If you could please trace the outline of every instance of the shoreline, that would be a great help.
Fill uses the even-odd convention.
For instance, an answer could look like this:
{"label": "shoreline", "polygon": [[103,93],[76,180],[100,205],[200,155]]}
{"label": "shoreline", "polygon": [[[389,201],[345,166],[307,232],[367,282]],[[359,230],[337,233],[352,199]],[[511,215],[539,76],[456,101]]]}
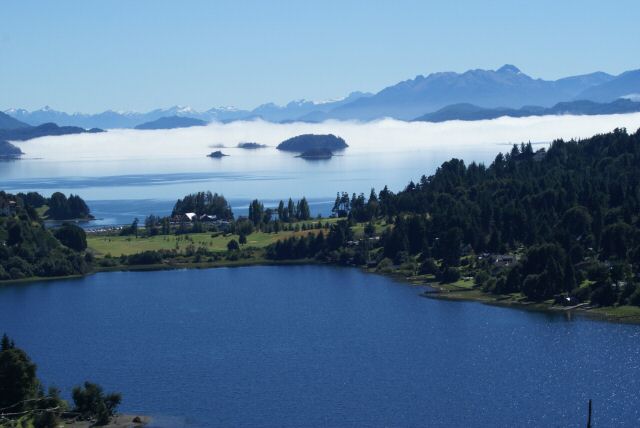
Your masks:
{"label": "shoreline", "polygon": [[483,292],[477,289],[452,289],[449,285],[435,284],[425,284],[434,290],[421,293],[421,297],[437,300],[475,302],[495,306],[530,311],[559,314],[564,314],[570,319],[573,315],[582,316],[593,320],[626,324],[640,325],[640,307],[623,306],[619,307],[592,307],[585,303],[574,306],[565,307],[546,302],[537,302],[522,300],[517,300],[508,295],[494,295]]}
{"label": "shoreline", "polygon": [[548,302],[536,302],[517,300],[512,296],[506,295],[495,295],[489,294],[475,288],[462,288],[449,284],[436,284],[429,282],[418,276],[409,276],[396,272],[381,272],[364,267],[338,265],[311,259],[287,260],[268,260],[261,257],[233,261],[223,260],[212,262],[193,262],[173,264],[169,263],[164,263],[145,265],[119,265],[108,267],[96,267],[91,271],[85,274],[71,275],[59,277],[33,277],[20,279],[0,281],[0,286],[26,284],[43,281],[52,281],[70,279],[80,279],[97,273],[110,272],[138,272],[189,269],[210,269],[235,267],[268,266],[323,265],[334,267],[345,267],[356,268],[367,273],[386,276],[397,281],[413,286],[429,287],[433,290],[421,292],[420,297],[439,300],[456,301],[466,301],[521,310],[525,310],[550,313],[565,313],[569,318],[573,315],[584,316],[593,320],[626,324],[640,325],[640,307],[591,307],[584,304],[571,307],[558,306]]}

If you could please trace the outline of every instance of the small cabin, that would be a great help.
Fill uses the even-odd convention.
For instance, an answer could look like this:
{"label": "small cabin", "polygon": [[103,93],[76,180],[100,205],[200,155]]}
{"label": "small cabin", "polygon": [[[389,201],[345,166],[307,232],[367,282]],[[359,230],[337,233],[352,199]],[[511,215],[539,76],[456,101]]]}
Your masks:
{"label": "small cabin", "polygon": [[8,200],[10,201],[4,200],[0,202],[0,216],[12,216],[16,214],[17,209],[17,205],[16,201]]}
{"label": "small cabin", "polygon": [[184,216],[185,220],[192,222],[193,221],[198,219],[198,217],[196,213],[191,212],[189,213],[185,213]]}
{"label": "small cabin", "polygon": [[503,255],[499,254],[493,256],[493,260],[495,265],[498,266],[506,267],[511,265],[515,263],[517,259],[513,256],[509,255]]}

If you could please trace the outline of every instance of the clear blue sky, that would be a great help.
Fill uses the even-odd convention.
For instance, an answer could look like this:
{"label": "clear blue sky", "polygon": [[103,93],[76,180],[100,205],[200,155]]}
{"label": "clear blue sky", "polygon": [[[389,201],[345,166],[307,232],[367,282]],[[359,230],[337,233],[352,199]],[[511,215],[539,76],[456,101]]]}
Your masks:
{"label": "clear blue sky", "polygon": [[76,0],[64,1],[0,0],[0,110],[15,107],[34,109],[47,105],[64,111],[143,110],[180,104],[202,109],[226,104],[246,108],[270,101],[281,103],[300,98],[319,100],[343,96],[352,90],[375,91],[402,80],[437,71],[463,71],[470,68],[495,68],[511,62],[530,75],[548,79],[600,70],[615,74],[639,67],[638,46],[640,39],[640,1],[555,0],[551,1],[346,1],[159,1]]}

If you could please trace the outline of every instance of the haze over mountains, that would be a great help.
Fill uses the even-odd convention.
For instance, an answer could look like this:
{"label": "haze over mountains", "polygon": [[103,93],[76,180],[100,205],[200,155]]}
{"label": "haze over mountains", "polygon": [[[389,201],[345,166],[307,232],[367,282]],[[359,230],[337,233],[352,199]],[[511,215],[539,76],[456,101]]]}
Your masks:
{"label": "haze over mountains", "polygon": [[[547,111],[543,114],[562,114],[562,109],[553,108],[559,103],[584,100],[607,104],[603,106],[578,104],[573,114],[604,114],[612,108],[609,104],[618,99],[625,98],[635,102],[623,107],[629,111],[638,111],[634,105],[640,100],[640,70],[629,71],[616,76],[601,72],[552,80],[534,79],[512,65],[505,65],[496,70],[474,69],[463,73],[447,72],[434,73],[397,83],[374,94],[354,92],[342,100],[323,102],[293,101],[284,106],[268,103],[251,110],[241,110],[227,107],[215,108],[202,112],[186,107],[177,106],[166,109],[158,109],[144,113],[107,111],[99,114],[65,113],[46,108],[30,112],[22,109],[10,109],[5,112],[18,120],[33,125],[49,122],[86,128],[131,128],[166,117],[174,116],[221,122],[257,119],[273,122],[289,122],[293,121],[318,122],[329,119],[366,121],[387,117],[404,120],[424,119],[430,114],[449,106],[464,104],[481,109],[491,109],[490,117],[504,110],[519,115]],[[580,112],[580,108],[586,108],[587,112]]]}

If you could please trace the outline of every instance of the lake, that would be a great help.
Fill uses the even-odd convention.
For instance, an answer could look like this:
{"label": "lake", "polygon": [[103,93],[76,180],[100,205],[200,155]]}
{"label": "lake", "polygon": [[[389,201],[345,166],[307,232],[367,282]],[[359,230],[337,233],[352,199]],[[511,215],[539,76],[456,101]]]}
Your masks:
{"label": "lake", "polygon": [[[9,192],[38,191],[48,196],[55,191],[78,194],[88,201],[97,220],[89,224],[97,226],[130,223],[134,217],[142,218],[149,214],[168,215],[176,199],[193,192],[207,190],[224,194],[238,214],[246,213],[249,201],[257,198],[274,207],[280,199],[308,197],[313,215],[329,213],[337,192],[364,193],[367,197],[372,187],[379,191],[386,185],[394,192],[401,190],[412,180],[417,181],[423,175],[432,175],[441,163],[454,157],[462,159],[468,164],[472,161],[490,163],[498,152],[510,151],[512,143],[532,142],[535,149],[546,147],[555,138],[581,138],[623,127],[634,130],[640,127],[640,113],[621,115],[583,116],[548,116],[525,118],[506,118],[468,122],[455,121],[441,123],[405,122],[386,119],[368,123],[340,122],[276,124],[257,121],[224,124],[214,123],[207,126],[157,131],[111,130],[105,133],[47,137],[16,143],[25,153],[24,160],[0,163],[0,187]],[[303,133],[333,133],[344,138],[350,147],[328,161],[312,161],[296,158],[295,154],[276,150],[277,143]],[[269,146],[263,149],[251,150],[236,148],[238,142],[253,141]],[[213,159],[205,156],[213,150],[222,150],[228,157]]]}
{"label": "lake", "polygon": [[430,426],[462,427],[471,426],[585,426],[588,398],[594,399],[594,426],[638,426],[640,422],[640,327],[595,321],[584,318],[496,307],[469,302],[450,302],[420,298],[421,289],[354,269],[314,266],[264,267],[101,273],[81,279],[52,281],[0,287],[0,331],[5,331],[37,362],[39,375],[47,385],[54,384],[66,391],[88,378],[123,394],[122,412],[154,415],[154,426],[208,427],[305,426],[340,427],[400,426],[407,427]]}

